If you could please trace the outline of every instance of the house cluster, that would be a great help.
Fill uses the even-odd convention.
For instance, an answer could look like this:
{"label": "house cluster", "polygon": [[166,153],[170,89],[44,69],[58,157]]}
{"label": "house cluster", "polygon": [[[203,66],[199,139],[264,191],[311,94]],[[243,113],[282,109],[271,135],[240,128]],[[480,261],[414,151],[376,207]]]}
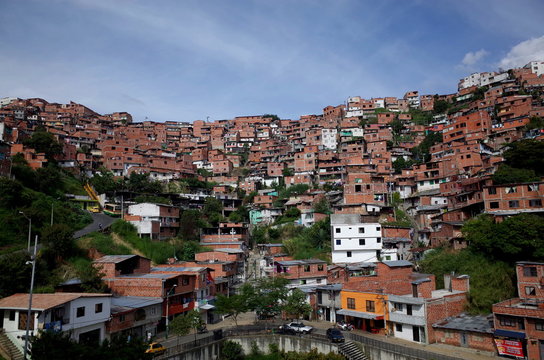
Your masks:
{"label": "house cluster", "polygon": [[[36,335],[39,330],[49,330],[69,333],[71,338],[79,342],[97,343],[116,335],[121,335],[150,339],[165,328],[166,320],[195,309],[199,311],[204,323],[217,322],[213,302],[217,294],[228,294],[229,289],[225,273],[220,265],[217,271],[199,262],[168,265],[160,265],[152,266],[149,259],[136,255],[109,255],[94,259],[93,264],[102,274],[104,282],[111,292],[107,294],[83,292],[80,281],[69,281],[58,286],[55,293],[45,294],[33,294],[29,320],[29,294],[15,294],[0,300],[0,325],[3,330],[0,337],[6,337],[21,350],[23,347],[27,324],[32,335]],[[228,259],[228,253],[219,252],[218,255]]]}
{"label": "house cluster", "polygon": [[[207,321],[214,322],[213,296],[230,292],[249,276],[248,252],[251,229],[263,225],[272,225],[287,214],[298,213],[297,225],[308,227],[330,215],[331,265],[316,259],[296,260],[284,254],[281,244],[257,244],[262,262],[253,268],[252,276],[286,276],[290,287],[304,289],[314,310],[313,317],[333,322],[345,319],[360,329],[386,334],[421,343],[440,342],[503,351],[544,352],[544,336],[538,332],[540,309],[543,264],[519,264],[517,269],[535,268],[534,277],[518,272],[520,284],[527,282],[519,299],[495,306],[493,319],[463,316],[470,279],[463,275],[446,275],[443,289],[436,289],[436,279],[431,275],[414,272],[413,265],[427,249],[447,244],[456,249],[467,246],[460,230],[464,221],[484,212],[498,219],[521,213],[543,214],[544,181],[495,185],[491,177],[502,161],[503,145],[527,138],[543,140],[542,129],[527,126],[535,119],[544,117],[544,61],[534,61],[521,68],[496,73],[476,73],[460,80],[457,93],[441,95],[419,94],[418,90],[406,92],[402,98],[390,97],[366,99],[353,95],[343,104],[325,107],[321,114],[303,115],[297,120],[281,119],[274,115],[241,116],[226,120],[183,122],[133,122],[132,116],[125,112],[101,115],[79,103],[57,104],[41,99],[0,98],[0,174],[9,174],[12,156],[20,153],[32,168],[47,166],[46,156],[22,144],[40,126],[56,137],[64,149],[57,163],[91,176],[104,167],[118,177],[145,172],[153,179],[173,183],[177,180],[192,178],[217,184],[211,189],[183,189],[165,194],[173,205],[129,202],[132,194],[120,191],[108,200],[144,236],[156,240],[170,239],[180,231],[180,214],[187,209],[201,208],[209,196],[222,202],[224,217],[237,210],[249,193],[249,222],[223,222],[200,231],[200,243],[210,250],[196,255],[194,261],[151,267],[149,260],[136,256],[108,256],[95,260],[106,272],[104,280],[115,296],[94,298],[75,293],[65,302],[51,301],[54,307],[34,309],[34,327],[54,326],[50,316],[56,307],[64,307],[74,321],[71,302],[104,301],[103,310],[111,309],[112,319],[104,322],[99,339],[113,329],[126,330],[113,314],[140,304],[160,307],[160,320],[198,307]],[[17,307],[4,313],[4,326],[23,326],[26,321]],[[154,332],[153,326],[134,311],[134,315],[123,317],[141,325],[141,333]],[[284,197],[276,188],[308,185],[308,190]],[[426,157],[418,150],[438,133],[443,139],[431,145]],[[90,190],[88,195],[106,208],[105,200]],[[326,202],[328,211],[315,205]]]}

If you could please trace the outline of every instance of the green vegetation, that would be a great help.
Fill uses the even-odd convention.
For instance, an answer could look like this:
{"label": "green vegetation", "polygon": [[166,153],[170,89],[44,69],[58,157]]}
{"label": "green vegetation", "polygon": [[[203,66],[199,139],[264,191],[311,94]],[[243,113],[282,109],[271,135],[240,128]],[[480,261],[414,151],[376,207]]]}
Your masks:
{"label": "green vegetation", "polygon": [[118,218],[111,226],[111,231],[122,237],[125,241],[138,250],[157,264],[161,264],[166,262],[168,258],[173,257],[176,251],[175,247],[171,243],[160,241],[154,241],[150,239],[139,237],[135,226]]}
{"label": "green vegetation", "polygon": [[536,129],[544,129],[544,119],[540,117],[536,116],[532,116],[530,119],[530,121],[525,127],[525,131],[528,131]]}
{"label": "green vegetation", "polygon": [[442,114],[446,113],[451,104],[445,100],[435,100],[434,102],[433,109],[433,113],[436,114]]}
{"label": "green vegetation", "polygon": [[125,245],[114,242],[111,235],[106,234],[97,232],[93,232],[78,240],[78,243],[81,248],[86,249],[94,248],[95,249],[102,254],[109,255],[117,255],[130,254],[131,252],[129,248]]}
{"label": "green vegetation", "polygon": [[286,223],[290,223],[294,222],[300,218],[301,211],[296,207],[292,207],[286,210],[285,210],[284,214],[277,218],[275,222],[275,225],[277,225]]}
{"label": "green vegetation", "polygon": [[290,237],[284,237],[288,240],[283,240],[283,244],[285,251],[296,259],[318,258],[329,262],[330,250],[330,219],[328,216],[327,218],[316,223],[310,227],[301,229],[298,226],[298,230]]}
{"label": "green vegetation", "polygon": [[324,196],[320,198],[315,202],[314,202],[312,207],[314,212],[318,213],[327,214],[331,214],[331,208],[330,203],[327,198],[327,197]]}
{"label": "green vegetation", "polygon": [[182,315],[177,315],[169,325],[169,330],[176,335],[183,336],[189,334],[191,330],[194,330],[195,342],[196,343],[197,330],[205,325],[198,310],[192,310]]}
{"label": "green vegetation", "polygon": [[514,266],[516,261],[544,261],[544,223],[539,216],[528,214],[521,214],[507,218],[503,222],[496,223],[491,216],[481,215],[465,223],[462,231],[470,247],[457,253],[451,252],[444,249],[433,250],[421,263],[422,271],[436,274],[438,285],[443,285],[442,278],[445,273],[470,274],[470,291],[468,310],[473,313],[490,313],[492,304],[515,296],[515,275]]}
{"label": "green vegetation", "polygon": [[438,132],[429,131],[426,136],[424,140],[417,146],[412,149],[412,154],[416,161],[422,162],[426,162],[430,160],[431,156],[429,152],[430,152],[430,148],[434,145],[443,141],[442,134]]}
{"label": "green vegetation", "polygon": [[150,360],[153,358],[152,354],[146,354],[145,351],[147,347],[141,339],[131,339],[129,342],[127,338],[121,336],[112,338],[111,341],[105,340],[102,344],[98,345],[81,343],[76,342],[70,339],[70,334],[63,332],[57,333],[50,331],[40,331],[39,335],[31,340],[32,354],[32,360],[69,359],[75,359],[100,360],[104,359],[121,360]]}
{"label": "green vegetation", "polygon": [[238,294],[227,296],[220,294],[217,297],[215,304],[216,309],[214,310],[219,314],[230,314],[235,322],[236,326],[238,326],[237,319],[239,314],[249,311],[252,307],[255,302],[254,294],[255,295],[253,286],[249,283],[245,283],[240,289]]}
{"label": "green vegetation", "polygon": [[492,304],[515,296],[514,273],[513,268],[508,264],[503,262],[491,260],[484,255],[475,253],[470,250],[465,249],[457,253],[448,251],[444,249],[436,249],[426,256],[424,260],[420,263],[422,272],[431,273],[436,276],[437,288],[441,288],[444,286],[443,279],[444,274],[448,274],[454,272],[458,275],[467,273],[470,277],[470,290],[469,297],[468,312],[475,314],[482,313],[490,313]]}
{"label": "green vegetation", "polygon": [[471,248],[474,252],[483,254],[494,260],[507,262],[513,265],[517,261],[544,261],[544,222],[540,216],[529,214],[522,214],[510,217],[499,223],[494,222],[493,217],[486,215],[479,216],[466,222],[463,228],[463,233]]}
{"label": "green vegetation", "polygon": [[412,167],[414,163],[411,159],[407,160],[403,159],[405,158],[401,156],[394,161],[393,161],[392,165],[395,170],[395,173],[402,173],[402,169],[407,169]]}
{"label": "green vegetation", "polygon": [[50,162],[54,163],[55,161],[54,157],[61,154],[63,149],[62,145],[57,141],[54,135],[48,132],[42,127],[38,127],[31,137],[24,140],[23,143],[26,146],[35,149],[37,153],[44,153],[47,160]]}
{"label": "green vegetation", "polygon": [[283,305],[283,311],[289,316],[296,319],[300,319],[311,314],[313,308],[306,301],[306,294],[301,290],[295,287],[287,297]]}
{"label": "green vegetation", "polygon": [[493,183],[497,185],[528,182],[539,181],[540,177],[535,174],[534,170],[528,169],[521,169],[510,166],[506,164],[501,164],[493,175],[492,177]]}
{"label": "green vegetation", "polygon": [[409,112],[409,113],[412,117],[412,122],[417,125],[429,125],[429,123],[433,120],[432,113],[429,111],[424,111],[419,109],[411,108],[410,107]]}

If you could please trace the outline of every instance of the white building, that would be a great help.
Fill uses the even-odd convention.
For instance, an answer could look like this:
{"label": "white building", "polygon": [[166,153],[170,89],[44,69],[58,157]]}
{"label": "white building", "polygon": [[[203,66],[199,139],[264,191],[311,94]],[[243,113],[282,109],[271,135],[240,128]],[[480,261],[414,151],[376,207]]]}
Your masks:
{"label": "white building", "polygon": [[174,237],[179,227],[179,208],[170,205],[150,203],[140,203],[129,206],[127,215],[125,215],[125,219],[137,227],[138,234],[148,236],[153,239],[161,239],[169,237]]}
{"label": "white building", "polygon": [[[359,214],[331,214],[331,221],[332,259],[333,263],[377,262],[381,258],[383,246],[382,241],[382,232],[380,223],[376,222],[368,223],[363,223]],[[397,260],[396,254],[392,254],[388,253],[392,260]]]}
{"label": "white building", "polygon": [[334,150],[337,148],[337,129],[332,129],[323,128],[325,129],[321,129],[322,135],[322,144],[325,148],[329,149]]}
{"label": "white building", "polygon": [[[37,335],[38,330],[48,330],[70,332],[70,338],[74,340],[99,344],[106,338],[106,322],[110,319],[111,299],[111,294],[75,293],[55,293],[51,294],[33,294],[30,327],[30,335]],[[23,351],[24,337],[26,330],[28,303],[29,298],[28,294],[18,293],[0,300],[0,313],[3,313],[3,328],[10,341]]]}
{"label": "white building", "polygon": [[528,68],[532,70],[530,71],[538,76],[540,76],[544,74],[544,61],[532,61],[525,65],[524,68]]}
{"label": "white building", "polygon": [[0,98],[0,108],[2,108],[4,106],[8,105],[13,101],[18,99],[14,97],[2,97],[4,98]]}

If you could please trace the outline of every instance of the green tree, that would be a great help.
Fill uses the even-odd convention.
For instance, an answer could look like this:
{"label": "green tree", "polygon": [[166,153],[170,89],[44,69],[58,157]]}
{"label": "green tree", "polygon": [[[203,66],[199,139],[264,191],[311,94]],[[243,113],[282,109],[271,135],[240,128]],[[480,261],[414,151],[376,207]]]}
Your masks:
{"label": "green tree", "polygon": [[462,231],[471,248],[476,252],[487,255],[493,259],[504,261],[512,264],[516,261],[544,261],[544,222],[540,216],[529,214],[522,214],[510,217],[499,223],[495,223],[492,217],[488,215],[482,215],[466,222],[462,229]]}
{"label": "green tree", "polygon": [[64,224],[55,224],[46,228],[42,232],[41,240],[45,248],[43,257],[48,258],[49,262],[54,261],[58,264],[64,259],[65,259],[75,254],[75,246],[73,237],[74,233],[70,227]]}
{"label": "green tree", "polygon": [[239,314],[244,313],[250,310],[252,302],[255,298],[255,295],[253,287],[250,284],[246,283],[241,287],[239,294],[232,295],[230,296],[218,295],[215,304],[216,309],[214,310],[219,314],[231,314],[236,326],[238,326],[237,319]]}
{"label": "green tree", "polygon": [[31,340],[32,348],[32,360],[39,360],[62,359],[74,359],[97,360],[107,359],[116,360],[151,360],[154,355],[145,353],[146,346],[140,339],[132,339],[129,342],[126,336],[112,337],[111,341],[106,340],[101,344],[92,344],[78,343],[70,339],[70,333],[64,332],[40,331],[37,336]]}
{"label": "green tree", "polygon": [[506,164],[515,168],[532,170],[539,176],[544,176],[544,141],[529,139],[514,142],[507,145],[507,149],[503,154]]}
{"label": "green tree", "polygon": [[198,329],[199,329],[205,325],[201,317],[199,312],[196,310],[192,310],[177,316],[170,322],[169,327],[170,331],[178,336],[183,336],[189,334],[190,330],[194,330],[195,339],[194,339],[196,344],[196,337]]}
{"label": "green tree", "polygon": [[272,278],[264,278],[258,279],[254,289],[255,289],[255,296],[251,307],[256,311],[258,315],[267,318],[273,318],[281,312],[283,303],[287,297],[288,290],[286,286],[289,282],[289,280],[283,277],[276,277]]}
{"label": "green tree", "polygon": [[182,212],[180,216],[180,223],[179,236],[186,240],[199,240],[199,230],[206,225],[202,218],[202,214],[199,210],[193,209],[189,209]]}
{"label": "green tree", "polygon": [[46,165],[48,166],[42,168],[38,168],[35,173],[36,175],[37,190],[44,193],[51,195],[62,189],[62,177],[59,169],[51,164]]}
{"label": "green tree", "polygon": [[330,205],[329,201],[328,200],[325,196],[322,196],[318,201],[314,202],[313,207],[314,212],[319,213],[325,214],[329,214],[331,212]]}
{"label": "green tree", "polygon": [[221,349],[221,353],[220,358],[222,360],[243,360],[244,358],[244,354],[243,349],[241,345],[233,341],[228,340],[223,342]]}
{"label": "green tree", "polygon": [[89,181],[90,183],[95,189],[98,194],[111,193],[117,190],[121,190],[121,185],[119,181],[115,180],[113,173],[105,168],[101,168],[99,172],[95,174]]}
{"label": "green tree", "polygon": [[24,140],[23,144],[34,149],[39,153],[44,153],[46,157],[49,162],[54,162],[54,157],[61,154],[63,149],[62,146],[51,133],[46,132],[43,128],[39,128],[38,130],[33,133],[31,137]]}
{"label": "green tree", "polygon": [[157,194],[162,192],[162,184],[158,181],[153,180],[149,178],[149,173],[139,174],[135,172],[132,172],[126,181],[126,186],[128,190],[133,192],[140,193],[148,193]]}
{"label": "green tree", "polygon": [[306,298],[306,294],[301,290],[295,287],[287,297],[283,306],[283,310],[288,314],[293,316],[294,318],[299,319],[310,315],[312,311],[312,307],[307,303]]}
{"label": "green tree", "polygon": [[435,100],[434,102],[433,109],[433,113],[438,114],[442,114],[446,113],[450,105],[447,101],[443,100]]}
{"label": "green tree", "polygon": [[23,190],[22,185],[18,181],[7,178],[2,176],[0,179],[0,207],[7,208],[15,208],[21,205],[21,194]]}
{"label": "green tree", "polygon": [[539,181],[540,177],[536,175],[534,170],[530,169],[521,169],[510,166],[506,164],[501,164],[495,172],[492,177],[494,184],[498,185],[503,184],[507,184],[528,182]]}
{"label": "green tree", "polygon": [[8,255],[0,256],[0,297],[5,297],[18,292],[28,292],[30,281],[31,271],[31,267],[25,263],[31,258],[24,252],[15,252]]}

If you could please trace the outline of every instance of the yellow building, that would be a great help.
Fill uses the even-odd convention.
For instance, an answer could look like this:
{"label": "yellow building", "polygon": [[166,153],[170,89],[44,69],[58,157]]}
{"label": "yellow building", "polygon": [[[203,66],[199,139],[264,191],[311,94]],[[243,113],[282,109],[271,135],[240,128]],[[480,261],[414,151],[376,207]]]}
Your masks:
{"label": "yellow building", "polygon": [[386,324],[389,319],[389,315],[387,311],[387,294],[364,292],[353,290],[341,290],[341,309],[336,313],[344,316],[345,321],[351,323],[355,328],[375,333],[384,333]]}

